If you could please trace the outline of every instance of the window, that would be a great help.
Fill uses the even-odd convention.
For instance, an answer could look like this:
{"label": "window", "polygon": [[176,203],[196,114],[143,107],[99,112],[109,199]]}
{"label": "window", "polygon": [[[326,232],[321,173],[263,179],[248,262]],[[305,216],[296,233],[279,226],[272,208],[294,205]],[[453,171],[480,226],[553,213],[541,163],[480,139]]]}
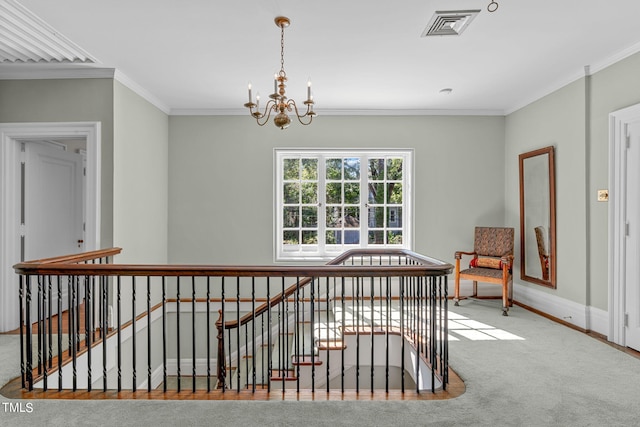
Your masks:
{"label": "window", "polygon": [[411,249],[411,198],[412,150],[375,151],[297,150],[275,150],[276,173],[275,193],[276,219],[275,235],[276,249],[276,260],[315,259],[331,259],[347,249],[362,247],[377,248],[390,247]]}

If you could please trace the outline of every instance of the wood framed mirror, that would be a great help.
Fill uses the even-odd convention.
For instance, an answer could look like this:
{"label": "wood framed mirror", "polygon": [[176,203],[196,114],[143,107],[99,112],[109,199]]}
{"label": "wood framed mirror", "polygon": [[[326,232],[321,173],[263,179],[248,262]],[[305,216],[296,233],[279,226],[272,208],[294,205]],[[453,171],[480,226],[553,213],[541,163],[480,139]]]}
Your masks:
{"label": "wood framed mirror", "polygon": [[520,224],[520,238],[521,280],[556,289],[556,227],[555,204],[555,172],[554,147],[551,146],[524,153],[519,155]]}

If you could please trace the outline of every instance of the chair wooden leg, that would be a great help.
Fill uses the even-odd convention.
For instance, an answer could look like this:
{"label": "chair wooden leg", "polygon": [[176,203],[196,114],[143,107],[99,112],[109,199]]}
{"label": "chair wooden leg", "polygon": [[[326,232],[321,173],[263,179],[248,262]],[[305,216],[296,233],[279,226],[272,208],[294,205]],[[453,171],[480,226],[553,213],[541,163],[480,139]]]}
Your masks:
{"label": "chair wooden leg", "polygon": [[458,306],[460,301],[460,259],[456,259],[455,286],[454,284],[453,291],[453,305]]}
{"label": "chair wooden leg", "polygon": [[504,281],[506,282],[503,282],[502,291],[503,311],[503,316],[508,316],[509,304],[509,289],[508,282]]}
{"label": "chair wooden leg", "polygon": [[459,275],[460,269],[460,260],[456,259],[455,277],[454,294],[454,298],[453,298],[455,306],[459,306],[460,296],[459,285],[460,287],[460,279]]}

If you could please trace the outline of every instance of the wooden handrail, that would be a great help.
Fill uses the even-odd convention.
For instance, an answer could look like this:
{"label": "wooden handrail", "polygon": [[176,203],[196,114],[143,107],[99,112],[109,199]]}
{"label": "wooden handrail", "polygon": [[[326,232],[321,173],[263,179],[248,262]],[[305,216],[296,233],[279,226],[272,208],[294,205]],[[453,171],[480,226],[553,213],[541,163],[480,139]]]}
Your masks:
{"label": "wooden handrail", "polygon": [[28,261],[20,264],[45,264],[68,263],[76,263],[98,259],[117,255],[121,253],[122,249],[123,248],[115,247],[114,248],[104,249],[80,253],[60,256],[36,260]]}
{"label": "wooden handrail", "polygon": [[202,265],[145,265],[123,264],[77,264],[55,263],[20,263],[13,266],[16,273],[26,275],[61,275],[132,276],[211,276],[256,277],[301,277],[310,276],[339,277],[344,275],[345,277],[414,276],[418,273],[433,276],[448,274],[452,272],[452,265],[432,267],[418,265],[384,266],[341,265],[337,266],[325,265],[312,267],[308,266],[224,266]]}

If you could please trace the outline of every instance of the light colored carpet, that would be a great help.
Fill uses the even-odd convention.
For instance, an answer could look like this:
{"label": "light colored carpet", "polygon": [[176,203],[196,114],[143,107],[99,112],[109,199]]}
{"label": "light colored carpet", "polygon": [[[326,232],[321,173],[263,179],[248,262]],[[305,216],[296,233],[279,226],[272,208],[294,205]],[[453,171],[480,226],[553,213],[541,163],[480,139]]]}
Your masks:
{"label": "light colored carpet", "polygon": [[[459,307],[450,308],[463,319],[453,319],[455,329],[450,333],[454,339],[450,344],[450,364],[465,381],[467,389],[461,397],[444,401],[390,402],[354,402],[160,401],[95,401],[33,400],[33,413],[8,413],[0,406],[0,426],[163,426],[167,425],[260,426],[318,425],[385,426],[640,426],[640,360],[578,332],[531,313],[519,307],[513,307],[508,318],[501,316],[500,302],[493,300],[464,300]],[[2,335],[0,339],[0,382],[4,383],[19,374],[18,356],[18,337]],[[15,401],[0,396],[3,404]],[[491,335],[504,339],[489,339]]]}

